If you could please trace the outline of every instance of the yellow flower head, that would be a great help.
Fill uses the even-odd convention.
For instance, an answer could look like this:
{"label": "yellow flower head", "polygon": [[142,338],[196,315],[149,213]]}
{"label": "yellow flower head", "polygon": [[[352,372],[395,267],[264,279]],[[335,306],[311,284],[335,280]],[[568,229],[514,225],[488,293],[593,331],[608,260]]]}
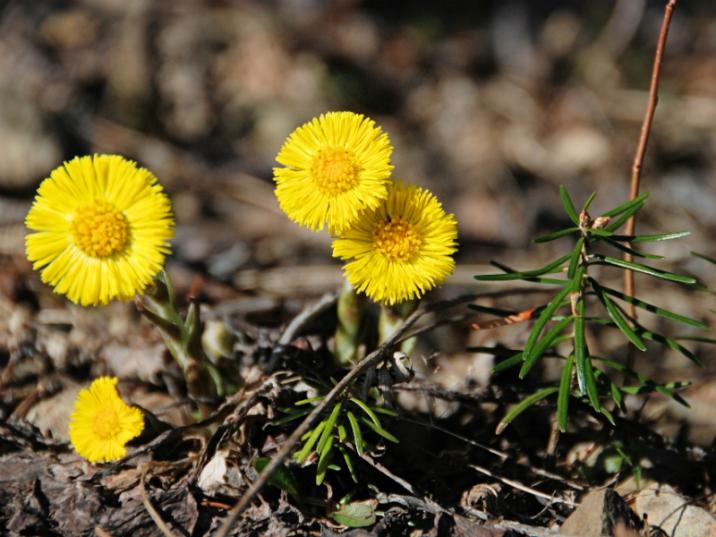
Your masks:
{"label": "yellow flower head", "polygon": [[96,155],[78,157],[58,167],[40,184],[36,198],[26,218],[26,226],[34,232],[26,236],[26,254],[35,269],[42,269],[41,280],[53,286],[55,292],[66,295],[72,302],[83,305],[106,304],[114,298],[128,300],[143,291],[160,269],[169,250],[168,242],[174,235],[170,201],[152,173],[119,156]]}
{"label": "yellow flower head", "polygon": [[368,118],[351,112],[329,112],[299,127],[289,136],[275,159],[286,168],[274,168],[275,192],[282,210],[294,221],[314,231],[320,231],[327,223],[330,233],[340,232],[354,223],[363,209],[375,209],[387,195],[387,187],[392,169],[390,162],[392,146],[387,135]]}
{"label": "yellow flower head", "polygon": [[77,452],[92,463],[118,460],[126,455],[125,444],[140,434],[144,427],[142,412],[137,408],[127,405],[121,398],[116,387],[117,377],[101,377],[94,380],[90,386],[80,391],[76,400],[69,427],[70,439]]}
{"label": "yellow flower head", "polygon": [[452,255],[456,250],[457,224],[453,214],[446,214],[437,198],[425,189],[396,182],[390,186],[388,198],[377,209],[364,213],[355,225],[337,238],[333,243],[333,256],[349,260],[344,269],[346,277],[356,290],[364,293],[374,300],[389,305],[420,297],[428,290],[442,282],[455,269]]}

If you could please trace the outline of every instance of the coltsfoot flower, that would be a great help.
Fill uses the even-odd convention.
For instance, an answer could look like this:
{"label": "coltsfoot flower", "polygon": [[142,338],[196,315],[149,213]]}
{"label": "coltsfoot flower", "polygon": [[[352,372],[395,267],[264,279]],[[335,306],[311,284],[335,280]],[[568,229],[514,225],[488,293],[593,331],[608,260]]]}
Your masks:
{"label": "coltsfoot flower", "polygon": [[455,264],[452,255],[456,250],[457,224],[453,214],[446,214],[437,198],[430,192],[419,187],[396,182],[391,184],[388,197],[377,209],[364,213],[355,225],[340,235],[333,241],[333,256],[349,261],[343,269],[346,277],[356,290],[364,293],[375,301],[390,305],[421,297],[426,292],[442,282],[453,270]]}
{"label": "coltsfoot flower", "polygon": [[71,441],[78,454],[93,463],[118,460],[126,455],[125,444],[140,434],[144,428],[144,420],[141,410],[126,404],[121,398],[116,387],[118,378],[112,377],[99,377],[93,381],[89,387],[80,391],[76,400],[69,427],[69,433]]}
{"label": "coltsfoot flower", "polygon": [[73,302],[84,306],[106,304],[113,299],[129,300],[143,291],[162,267],[173,235],[173,221],[170,201],[152,173],[119,156],[109,155],[80,156],[58,167],[40,184],[36,198],[26,218],[26,226],[33,232],[26,237],[26,254],[35,269],[41,269],[42,281],[53,286],[56,292],[65,295]]}
{"label": "coltsfoot flower", "polygon": [[294,221],[314,231],[319,231],[327,225],[330,233],[341,232],[355,222],[361,212],[366,209],[375,209],[387,196],[387,189],[391,172],[390,156],[393,148],[387,135],[368,118],[351,112],[329,112],[299,127],[290,134],[276,158],[284,167],[274,168],[275,192],[282,210]]}

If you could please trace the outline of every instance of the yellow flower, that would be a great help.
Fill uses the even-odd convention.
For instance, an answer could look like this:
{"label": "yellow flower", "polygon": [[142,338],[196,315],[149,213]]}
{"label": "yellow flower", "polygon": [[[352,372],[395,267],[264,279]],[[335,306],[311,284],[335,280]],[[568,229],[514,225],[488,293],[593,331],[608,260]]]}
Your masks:
{"label": "yellow flower", "polygon": [[79,455],[94,463],[118,460],[126,455],[125,444],[140,434],[144,427],[142,412],[137,408],[127,405],[120,397],[116,387],[117,377],[101,377],[94,380],[90,386],[80,391],[76,400],[69,427],[69,434],[72,443]]}
{"label": "yellow flower", "polygon": [[333,243],[333,255],[349,261],[344,268],[346,277],[356,290],[364,293],[374,300],[389,305],[420,297],[428,290],[442,282],[455,269],[452,255],[456,250],[457,224],[453,214],[446,214],[437,198],[430,192],[417,186],[393,183],[389,189],[388,199],[377,209],[365,213],[355,225],[337,238]]}
{"label": "yellow flower", "polygon": [[26,254],[35,269],[42,269],[41,280],[53,286],[55,292],[66,295],[72,302],[83,305],[106,304],[114,298],[128,300],[143,291],[160,269],[169,250],[168,242],[174,235],[170,201],[152,173],[119,156],[95,155],[74,158],[55,169],[40,185],[34,202],[26,218],[26,227],[35,232],[26,236]]}
{"label": "yellow flower", "polygon": [[368,118],[351,112],[329,112],[299,127],[288,138],[275,159],[286,168],[274,168],[275,192],[282,210],[294,221],[314,231],[320,231],[327,223],[330,233],[340,232],[355,222],[362,210],[376,208],[387,195],[387,187],[392,169],[390,162],[392,146],[387,135]]}

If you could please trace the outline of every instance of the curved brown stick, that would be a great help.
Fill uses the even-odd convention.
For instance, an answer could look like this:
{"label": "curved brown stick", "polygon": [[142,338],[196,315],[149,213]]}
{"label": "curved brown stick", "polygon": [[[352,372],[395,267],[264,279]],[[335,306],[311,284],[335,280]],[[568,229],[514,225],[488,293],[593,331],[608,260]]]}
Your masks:
{"label": "curved brown stick", "polygon": [[[669,28],[673,12],[678,0],[670,0],[665,8],[655,53],[648,99],[645,115],[642,125],[638,144],[632,166],[630,188],[630,200],[635,199],[639,193],[642,166],[648,142],[655,110],[658,102],[658,91],[663,57]],[[632,270],[626,270],[624,276],[624,289],[626,295],[634,296],[634,276]],[[625,235],[633,235],[635,230],[635,215],[626,222]],[[635,305],[630,303],[628,307],[629,315],[635,320],[637,315]],[[632,255],[626,252],[623,257],[627,261],[632,261]]]}
{"label": "curved brown stick", "polygon": [[385,355],[415,323],[420,317],[426,313],[426,309],[421,308],[415,311],[379,348],[368,355],[351,369],[334,387],[293,432],[254,482],[229,512],[214,537],[225,537],[238,517],[268,481],[271,476],[286,459],[300,439],[316,422],[327,407],[335,402],[360,374],[383,359]]}

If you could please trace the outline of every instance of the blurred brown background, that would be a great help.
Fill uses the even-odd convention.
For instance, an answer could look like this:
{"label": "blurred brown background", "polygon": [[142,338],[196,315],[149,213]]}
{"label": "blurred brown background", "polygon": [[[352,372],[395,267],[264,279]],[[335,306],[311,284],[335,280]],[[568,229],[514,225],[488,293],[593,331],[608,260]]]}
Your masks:
{"label": "blurred brown background", "polygon": [[[64,159],[95,152],[122,154],[151,169],[170,192],[177,218],[177,234],[169,267],[181,296],[200,278],[206,317],[228,315],[263,326],[277,326],[297,312],[307,299],[338,287],[340,265],[330,257],[330,237],[301,230],[281,213],[273,195],[271,167],[283,140],[296,126],[327,110],[351,110],[371,116],[391,135],[396,177],[432,188],[460,224],[457,273],[432,297],[482,291],[471,276],[496,270],[487,264],[493,257],[519,268],[533,268],[570,247],[566,240],[535,247],[530,241],[537,235],[568,225],[559,201],[558,185],[566,184],[578,205],[594,190],[600,193],[593,210],[595,214],[627,199],[630,167],[646,102],[652,59],[665,2],[660,0],[439,2],[278,1],[18,0],[0,4],[0,337],[9,349],[22,349],[21,341],[37,341],[54,362],[50,370],[73,371],[84,380],[88,363],[123,377],[156,381],[167,369],[156,333],[141,328],[131,305],[84,311],[51,294],[23,257],[24,218],[39,182]],[[714,266],[689,254],[692,249],[714,257],[716,221],[716,3],[682,0],[677,6],[667,46],[659,104],[644,169],[642,189],[653,193],[637,224],[641,232],[693,231],[688,239],[652,244],[649,251],[667,256],[661,267],[689,272],[709,284],[716,275]],[[655,347],[637,357],[636,369],[659,380],[691,379],[696,383],[684,394],[695,410],[687,412],[660,396],[642,415],[655,421],[667,411],[677,419],[661,421],[673,434],[689,421],[699,443],[713,440],[716,369],[710,346],[694,342],[691,346],[707,365],[700,370],[681,356]],[[490,380],[491,357],[465,351],[466,347],[524,342],[525,325],[494,331],[471,332],[465,323],[426,336],[419,353],[436,372],[432,380],[451,389],[466,390]],[[646,300],[713,323],[713,295],[637,277],[637,289]],[[590,348],[624,358],[625,343],[621,335],[590,334]],[[544,295],[519,295],[507,306],[524,309],[544,303]],[[642,321],[670,334],[677,328],[648,314]],[[597,276],[618,287],[622,275],[606,270]],[[548,379],[559,371],[545,370]]]}
{"label": "blurred brown background", "polygon": [[[327,235],[304,232],[281,215],[272,193],[272,161],[287,133],[303,122],[327,110],[352,110],[370,115],[389,132],[394,144],[395,176],[432,188],[460,222],[460,267],[451,282],[466,287],[492,256],[521,265],[535,265],[552,254],[551,246],[530,247],[532,237],[566,223],[557,195],[557,185],[566,184],[577,203],[598,189],[597,212],[626,199],[630,166],[645,105],[652,58],[664,2],[640,0],[591,2],[506,0],[493,2],[255,1],[46,0],[4,2],[0,25],[0,217],[3,253],[22,254],[22,220],[38,183],[63,159],[94,152],[121,153],[154,171],[173,197],[178,223],[173,266],[228,284],[227,292],[292,296],[316,295],[339,280],[338,264],[331,260]],[[668,41],[661,95],[643,176],[643,189],[654,193],[638,224],[641,231],[693,230],[691,238],[656,248],[703,278],[714,275],[706,264],[687,259],[691,249],[713,254],[716,141],[716,4],[693,0],[678,4]],[[320,269],[282,271],[277,269],[309,265]]]}

